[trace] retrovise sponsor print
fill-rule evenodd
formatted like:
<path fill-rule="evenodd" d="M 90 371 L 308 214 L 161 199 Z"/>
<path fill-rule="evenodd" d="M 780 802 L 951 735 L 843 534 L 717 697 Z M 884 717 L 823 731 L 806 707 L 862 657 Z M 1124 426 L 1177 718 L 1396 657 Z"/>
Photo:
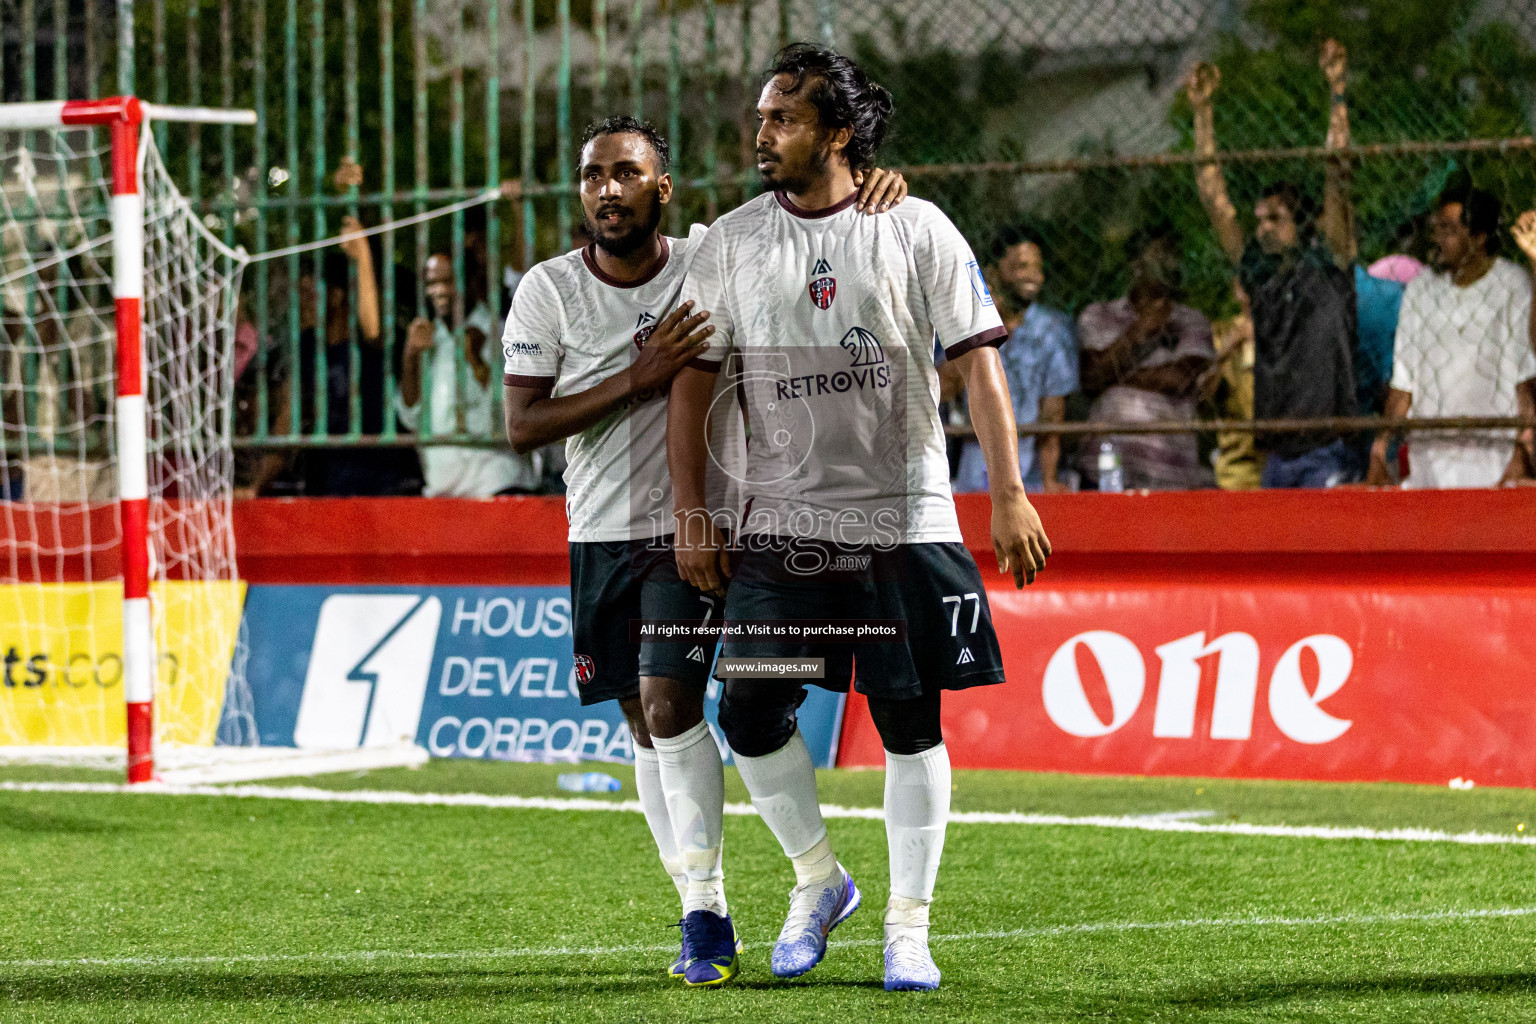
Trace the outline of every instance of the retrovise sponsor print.
<path fill-rule="evenodd" d="M 841 394 L 854 390 L 890 387 L 891 373 L 879 340 L 869 331 L 856 327 L 843 336 L 840 344 L 850 357 L 850 369 L 829 374 L 822 373 L 777 380 L 773 383 L 777 396 L 781 400 L 823 395 L 830 393 Z"/>
<path fill-rule="evenodd" d="M 548 260 L 531 269 L 519 287 L 504 331 L 505 383 L 511 386 L 546 388 L 556 397 L 583 392 L 631 365 L 661 319 L 677 307 L 682 281 L 705 228 L 696 225 L 688 239 L 663 238 L 663 257 L 649 277 L 625 285 L 602 274 L 589 247 Z M 666 388 L 643 390 L 620 409 L 567 440 L 567 512 L 571 542 L 590 542 L 656 538 L 673 533 L 672 498 L 666 463 Z M 711 508 L 732 507 L 736 494 L 730 468 L 743 447 L 739 414 L 712 416 L 712 448 L 717 454 L 707 474 L 707 495 Z"/>
<path fill-rule="evenodd" d="M 938 380 L 932 353 L 936 334 L 950 359 L 1006 336 L 990 296 L 973 279 L 974 256 L 954 225 L 933 204 L 910 199 L 886 215 L 864 218 L 848 204 L 807 215 L 782 196 L 767 194 L 720 218 L 700 245 L 680 296 L 711 312 L 710 362 L 736 351 L 742 360 L 741 384 L 754 442 L 748 452 L 742 492 L 752 511 L 742 532 L 807 537 L 853 545 L 890 539 L 892 522 L 902 543 L 960 541 L 949 483 L 944 434 L 937 414 Z"/>

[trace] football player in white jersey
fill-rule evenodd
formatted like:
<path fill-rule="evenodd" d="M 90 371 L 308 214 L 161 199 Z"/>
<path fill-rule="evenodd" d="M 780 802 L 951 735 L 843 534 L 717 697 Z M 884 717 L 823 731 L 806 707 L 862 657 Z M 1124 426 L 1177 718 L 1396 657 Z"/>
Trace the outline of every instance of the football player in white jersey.
<path fill-rule="evenodd" d="M 1016 428 L 999 353 L 1005 332 L 971 250 L 954 225 L 931 203 L 913 199 L 882 218 L 856 217 L 853 173 L 871 163 L 891 111 L 890 95 L 836 50 L 796 43 L 780 52 L 759 101 L 758 168 L 769 191 L 719 219 L 696 251 L 681 296 L 711 314 L 708 353 L 674 378 L 669 405 L 669 454 L 678 520 L 676 547 L 680 575 L 706 592 L 720 593 L 727 573 L 721 534 L 706 514 L 705 469 L 715 459 L 704 425 L 718 386 L 712 374 L 728 355 L 742 359 L 741 387 L 752 440 L 741 479 L 747 509 L 730 570 L 724 617 L 734 625 L 771 620 L 885 620 L 903 623 L 899 642 L 842 643 L 727 638 L 721 656 L 823 658 L 823 687 L 846 690 L 854 667 L 885 747 L 890 896 L 885 915 L 885 989 L 935 989 L 941 976 L 927 948 L 929 913 L 949 809 L 950 765 L 940 729 L 941 691 L 1003 682 L 1003 668 L 981 575 L 962 542 L 950 489 L 934 362 L 934 337 L 966 380 L 972 417 L 990 474 L 993 544 L 999 567 L 1021 587 L 1043 568 L 1051 547 L 1019 477 Z M 825 956 L 828 932 L 858 907 L 860 891 L 834 855 L 819 810 L 811 761 L 795 720 L 803 685 L 781 679 L 726 678 L 719 720 L 756 808 L 792 861 L 796 877 L 786 921 L 771 955 L 774 975 L 804 975 Z"/>
<path fill-rule="evenodd" d="M 635 620 L 719 621 L 719 600 L 679 580 L 670 544 L 673 522 L 665 449 L 667 387 L 677 371 L 702 352 L 711 330 L 706 315 L 677 300 L 701 227 L 682 240 L 659 234 L 662 207 L 672 200 L 667 143 L 649 124 L 614 116 L 587 129 L 579 164 L 581 209 L 592 244 L 532 267 L 519 286 L 504 332 L 506 428 L 513 447 L 522 452 L 567 438 L 567 493 L 577 688 L 583 704 L 618 699 L 635 742 L 637 791 L 662 860 L 683 901 L 682 953 L 670 972 L 691 985 L 719 985 L 735 974 L 737 945 L 725 900 L 721 862 L 723 778 L 719 751 L 703 720 L 703 700 L 714 643 L 635 642 L 630 625 Z M 743 444 L 737 407 L 727 404 L 713 420 L 712 444 L 731 468 Z M 865 178 L 864 206 L 875 213 L 906 196 L 901 176 L 873 172 Z M 730 507 L 734 475 L 720 470 L 709 475 L 707 505 L 716 511 Z"/>

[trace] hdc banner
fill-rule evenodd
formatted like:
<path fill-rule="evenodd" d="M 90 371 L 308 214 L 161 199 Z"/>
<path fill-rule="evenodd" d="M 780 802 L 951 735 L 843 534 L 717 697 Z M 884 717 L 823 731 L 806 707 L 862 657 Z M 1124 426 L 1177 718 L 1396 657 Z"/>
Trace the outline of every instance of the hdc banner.
<path fill-rule="evenodd" d="M 576 693 L 568 587 L 351 587 L 252 585 L 245 611 L 251 652 L 247 669 L 262 744 L 317 749 L 339 749 L 415 740 L 434 756 L 533 761 L 590 760 L 633 761 L 632 738 L 615 701 L 582 708 Z M 813 687 L 800 713 L 801 728 L 819 766 L 832 765 L 842 709 L 842 697 Z M 718 684 L 710 684 L 705 715 L 717 738 Z"/>
<path fill-rule="evenodd" d="M 1356 590 L 1331 586 L 1226 588 L 1183 587 L 988 592 L 1008 674 L 1006 684 L 945 695 L 944 725 L 955 767 L 1168 775 L 1395 781 L 1444 784 L 1455 776 L 1500 786 L 1536 786 L 1536 690 L 1529 668 L 1536 656 L 1536 588 Z M 851 706 L 838 763 L 878 765 L 884 759 L 867 714 Z"/>

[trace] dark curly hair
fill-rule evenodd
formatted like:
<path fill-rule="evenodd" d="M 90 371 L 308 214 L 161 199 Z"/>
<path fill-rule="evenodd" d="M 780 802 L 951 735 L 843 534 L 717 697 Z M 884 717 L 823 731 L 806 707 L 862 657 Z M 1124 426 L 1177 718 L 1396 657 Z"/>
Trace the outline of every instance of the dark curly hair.
<path fill-rule="evenodd" d="M 1461 221 L 1472 236 L 1484 235 L 1484 248 L 1488 255 L 1498 255 L 1501 247 L 1500 232 L 1502 225 L 1502 205 L 1497 197 L 1486 191 L 1475 187 L 1469 175 L 1457 175 L 1440 194 L 1437 201 L 1437 210 L 1453 203 L 1462 205 Z"/>
<path fill-rule="evenodd" d="M 778 52 L 768 72 L 768 79 L 787 74 L 793 81 L 783 92 L 791 95 L 806 87 L 806 98 L 816 107 L 821 125 L 831 130 L 851 127 L 854 133 L 843 152 L 853 170 L 866 170 L 873 166 L 874 157 L 884 140 L 893 108 L 892 96 L 885 88 L 871 81 L 856 63 L 836 50 L 815 44 L 802 42 L 788 45 Z"/>
<path fill-rule="evenodd" d="M 648 121 L 642 121 L 628 115 L 614 115 L 588 125 L 581 138 L 578 153 L 592 140 L 604 136 L 620 134 L 635 134 L 644 138 L 656 156 L 659 173 L 667 173 L 670 162 L 670 147 L 664 136 Z"/>

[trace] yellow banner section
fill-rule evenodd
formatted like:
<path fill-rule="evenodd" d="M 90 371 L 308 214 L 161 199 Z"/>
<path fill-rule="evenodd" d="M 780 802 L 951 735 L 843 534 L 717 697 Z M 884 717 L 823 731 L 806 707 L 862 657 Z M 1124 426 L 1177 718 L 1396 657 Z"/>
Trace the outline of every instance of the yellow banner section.
<path fill-rule="evenodd" d="M 0 585 L 0 745 L 118 746 L 124 744 L 126 723 L 122 673 L 122 604 L 120 583 L 69 583 L 61 584 Z M 158 672 L 155 707 L 157 741 L 211 746 L 219 723 L 241 616 L 246 584 L 237 581 L 159 583 L 152 586 Z"/>

